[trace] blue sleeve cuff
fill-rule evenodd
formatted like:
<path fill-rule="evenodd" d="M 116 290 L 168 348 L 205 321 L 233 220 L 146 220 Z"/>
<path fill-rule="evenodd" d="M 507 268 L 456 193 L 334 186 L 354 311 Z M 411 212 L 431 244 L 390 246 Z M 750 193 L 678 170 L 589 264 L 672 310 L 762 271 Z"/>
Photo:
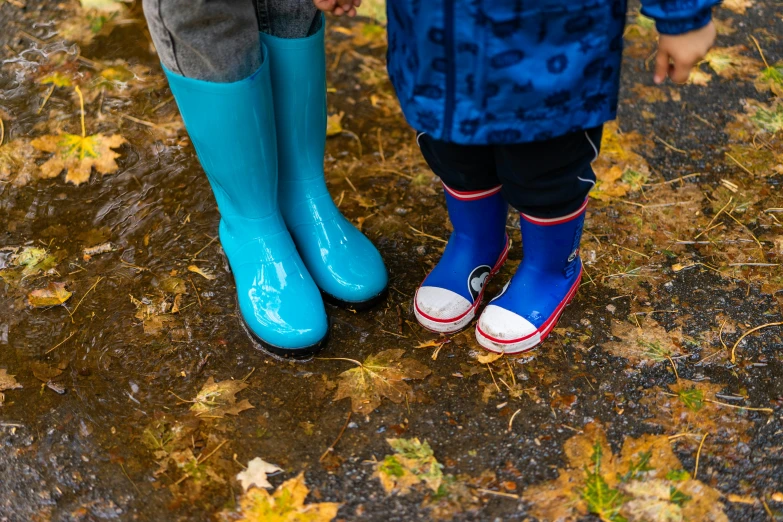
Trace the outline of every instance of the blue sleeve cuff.
<path fill-rule="evenodd" d="M 679 35 L 699 29 L 707 25 L 712 20 L 712 7 L 701 10 L 696 15 L 687 18 L 670 20 L 656 20 L 656 29 L 660 34 L 673 35 Z"/>

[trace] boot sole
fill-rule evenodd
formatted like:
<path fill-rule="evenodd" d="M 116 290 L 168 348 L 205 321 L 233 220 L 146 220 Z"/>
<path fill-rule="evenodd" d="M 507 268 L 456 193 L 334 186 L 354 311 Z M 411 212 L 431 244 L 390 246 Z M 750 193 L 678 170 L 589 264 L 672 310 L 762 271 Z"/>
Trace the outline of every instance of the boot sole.
<path fill-rule="evenodd" d="M 325 336 L 317 343 L 303 348 L 291 349 L 283 348 L 269 343 L 254 333 L 245 320 L 241 318 L 242 325 L 253 340 L 258 346 L 260 350 L 274 357 L 289 360 L 305 360 L 310 359 L 321 351 L 328 343 L 330 335 L 331 325 Z"/>
<path fill-rule="evenodd" d="M 365 311 L 375 307 L 386 299 L 388 295 L 388 285 L 377 295 L 367 300 L 358 302 L 345 301 L 323 291 L 320 291 L 325 302 L 341 308 L 357 312 Z"/>

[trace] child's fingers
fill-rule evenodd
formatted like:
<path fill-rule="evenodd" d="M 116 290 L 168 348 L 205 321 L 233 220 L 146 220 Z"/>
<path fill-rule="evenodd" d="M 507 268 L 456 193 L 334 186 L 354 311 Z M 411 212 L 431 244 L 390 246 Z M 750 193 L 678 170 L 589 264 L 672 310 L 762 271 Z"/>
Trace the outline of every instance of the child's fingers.
<path fill-rule="evenodd" d="M 317 9 L 322 11 L 329 12 L 333 10 L 335 6 L 336 0 L 314 0 L 314 4 Z"/>
<path fill-rule="evenodd" d="M 687 63 L 682 60 L 674 62 L 669 72 L 669 76 L 673 82 L 680 84 L 684 83 L 688 80 L 692 66 L 690 62 Z"/>
<path fill-rule="evenodd" d="M 657 54 L 655 63 L 654 80 L 654 84 L 660 84 L 664 81 L 666 77 L 669 72 L 669 54 L 665 49 L 659 48 Z"/>

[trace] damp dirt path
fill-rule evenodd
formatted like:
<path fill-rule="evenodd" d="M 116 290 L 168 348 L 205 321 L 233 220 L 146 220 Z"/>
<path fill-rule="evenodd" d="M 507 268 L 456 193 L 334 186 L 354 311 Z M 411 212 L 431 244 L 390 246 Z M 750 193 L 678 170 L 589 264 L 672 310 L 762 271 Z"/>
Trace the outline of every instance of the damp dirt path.
<path fill-rule="evenodd" d="M 783 364 L 779 291 L 783 286 L 783 218 L 781 193 L 783 112 L 774 93 L 754 86 L 763 67 L 752 34 L 772 66 L 783 59 L 783 5 L 773 2 L 748 2 L 745 12 L 716 9 L 722 28 L 718 43 L 750 61 L 732 79 L 703 64 L 709 83 L 654 89 L 648 68 L 654 34 L 631 7 L 618 127 L 610 130 L 600 192 L 591 202 L 582 251 L 587 273 L 578 295 L 546 342 L 528 356 L 485 362 L 470 330 L 443 340 L 417 327 L 410 305 L 416 287 L 438 259 L 449 231 L 440 185 L 418 155 L 414 135 L 402 118 L 385 74 L 384 27 L 369 19 L 329 23 L 327 60 L 331 125 L 325 164 L 330 191 L 342 211 L 376 243 L 389 267 L 389 299 L 373 310 L 361 313 L 330 307 L 332 340 L 318 359 L 297 363 L 277 360 L 258 350 L 240 324 L 228 265 L 215 238 L 220 215 L 162 76 L 137 4 L 102 19 L 72 3 L 20 1 L 0 3 L 0 115 L 4 124 L 3 147 L 49 134 L 79 133 L 78 85 L 84 94 L 86 133 L 122 134 L 116 171 L 74 186 L 60 177 L 0 180 L 0 337 L 0 375 L 14 375 L 0 406 L 0 520 L 234 520 L 244 491 L 235 476 L 255 456 L 283 469 L 269 479 L 275 487 L 303 472 L 312 502 L 338 502 L 340 520 L 542 520 L 548 499 L 526 493 L 565 474 L 567 441 L 600 425 L 615 454 L 629 440 L 651 434 L 667 437 L 683 471 L 720 496 L 720 515 L 738 521 L 781 519 L 783 508 Z M 385 350 L 401 350 L 430 374 L 406 381 L 402 392 L 367 412 L 336 396 L 343 372 Z M 418 477 L 409 491 L 386 492 L 381 480 L 391 437 L 427 441 L 445 478 L 434 489 Z M 235 415 L 195 415 L 192 402 L 209 379 L 245 383 L 235 398 L 253 406 Z M 28 294 L 56 281 L 74 294 L 61 306 L 32 307 Z M 522 258 L 517 216 L 510 215 L 508 227 L 514 246 L 508 263 L 486 292 L 495 295 Z M 599 520 L 583 489 L 564 490 L 568 519 Z M 12 165 L 39 170 L 49 155 L 30 152 Z M 638 516 L 624 499 L 611 521 Z M 660 501 L 683 509 L 698 499 Z"/>

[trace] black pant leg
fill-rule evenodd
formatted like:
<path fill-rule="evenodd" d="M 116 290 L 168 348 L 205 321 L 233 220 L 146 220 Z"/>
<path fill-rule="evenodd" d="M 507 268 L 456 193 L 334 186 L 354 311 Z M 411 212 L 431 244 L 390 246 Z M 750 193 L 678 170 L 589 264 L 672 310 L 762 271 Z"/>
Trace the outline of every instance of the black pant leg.
<path fill-rule="evenodd" d="M 436 140 L 425 133 L 421 133 L 416 137 L 423 155 L 428 164 L 435 174 L 440 177 L 444 184 L 455 190 L 468 192 L 491 189 L 502 184 L 496 173 L 495 155 L 493 146 L 479 145 L 462 145 Z"/>
<path fill-rule="evenodd" d="M 494 147 L 498 174 L 503 186 L 502 193 L 509 204 L 521 212 L 535 217 L 546 218 L 561 217 L 579 209 L 597 180 L 590 164 L 599 154 L 603 125 L 589 130 L 575 132 L 545 141 L 499 146 Z"/>

